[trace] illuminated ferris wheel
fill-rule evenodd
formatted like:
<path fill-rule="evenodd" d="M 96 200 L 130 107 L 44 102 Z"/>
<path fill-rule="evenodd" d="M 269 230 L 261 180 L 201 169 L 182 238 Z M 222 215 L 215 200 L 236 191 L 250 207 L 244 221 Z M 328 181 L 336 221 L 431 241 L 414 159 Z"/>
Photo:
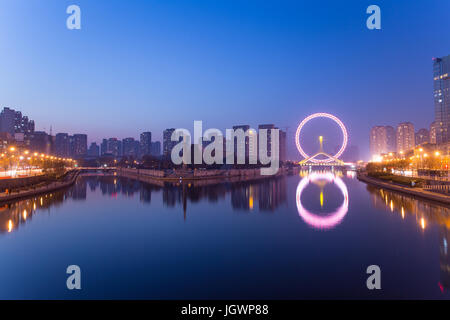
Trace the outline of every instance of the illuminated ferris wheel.
<path fill-rule="evenodd" d="M 331 114 L 325 113 L 315 113 L 305 118 L 300 124 L 297 129 L 295 137 L 296 145 L 299 152 L 304 158 L 299 164 L 314 165 L 326 165 L 337 164 L 341 165 L 345 164 L 338 158 L 341 157 L 347 146 L 348 140 L 348 134 L 345 126 L 340 119 Z M 343 135 L 342 145 L 338 152 L 334 155 L 330 155 L 324 152 L 323 147 L 323 137 L 321 136 L 319 137 L 320 147 L 319 151 L 315 155 L 310 156 L 304 151 L 301 145 L 302 138 L 301 136 L 301 132 L 306 123 L 315 118 L 327 118 L 332 120 L 337 123 L 341 130 Z M 324 156 L 326 159 L 316 159 L 320 156 Z"/>

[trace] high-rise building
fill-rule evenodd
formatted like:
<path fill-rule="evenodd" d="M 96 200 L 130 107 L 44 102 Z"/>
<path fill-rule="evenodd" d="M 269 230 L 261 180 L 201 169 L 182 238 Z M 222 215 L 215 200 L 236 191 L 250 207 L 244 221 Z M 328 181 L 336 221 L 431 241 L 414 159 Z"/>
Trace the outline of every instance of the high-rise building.
<path fill-rule="evenodd" d="M 416 146 L 420 145 L 424 143 L 429 143 L 430 141 L 430 135 L 428 130 L 424 128 L 420 129 L 415 133 L 415 144 Z"/>
<path fill-rule="evenodd" d="M 430 143 L 432 144 L 436 144 L 436 136 L 437 128 L 437 124 L 436 122 L 432 122 L 432 124 L 430 126 Z"/>
<path fill-rule="evenodd" d="M 100 147 L 96 144 L 98 143 L 92 142 L 88 150 L 88 156 L 91 157 L 98 157 L 100 152 Z"/>
<path fill-rule="evenodd" d="M 15 110 L 5 107 L 2 111 L 0 115 L 0 131 L 3 132 L 7 132 L 12 135 L 14 135 L 15 131 L 15 118 L 16 114 Z"/>
<path fill-rule="evenodd" d="M 35 126 L 35 125 L 33 120 L 29 120 L 27 116 L 22 116 L 21 112 L 16 111 L 15 122 L 15 133 L 21 133 L 28 134 L 34 132 Z"/>
<path fill-rule="evenodd" d="M 34 132 L 35 126 L 34 121 L 30 120 L 27 116 L 22 116 L 22 113 L 20 111 L 16 111 L 7 107 L 5 107 L 0 114 L 0 132 L 7 132 L 13 135 L 16 133 L 30 134 Z"/>
<path fill-rule="evenodd" d="M 123 144 L 121 140 L 118 140 L 117 144 L 118 146 L 118 155 L 119 157 L 123 156 Z"/>
<path fill-rule="evenodd" d="M 382 154 L 387 153 L 388 148 L 387 145 L 387 130 L 385 126 L 373 126 L 370 132 L 370 152 L 372 156 L 378 156 Z"/>
<path fill-rule="evenodd" d="M 109 138 L 107 142 L 107 153 L 112 155 L 116 157 L 120 156 L 121 154 L 122 147 L 120 141 L 116 138 Z"/>
<path fill-rule="evenodd" d="M 246 161 L 245 159 L 246 162 L 249 157 L 250 153 L 250 147 L 249 138 L 250 137 L 246 136 L 244 138 L 244 143 L 242 143 L 238 142 L 237 137 L 235 137 L 233 142 L 234 146 L 234 154 L 235 158 L 237 158 L 239 154 L 244 154 Z M 249 129 L 250 129 L 250 125 L 240 125 L 236 126 L 233 126 L 233 129 L 236 133 L 236 130 L 242 129 L 245 135 Z M 252 154 L 256 151 L 252 149 Z"/>
<path fill-rule="evenodd" d="M 142 132 L 140 136 L 140 150 L 141 156 L 150 155 L 152 154 L 152 136 L 151 132 Z"/>
<path fill-rule="evenodd" d="M 151 155 L 158 157 L 161 155 L 161 145 L 160 141 L 156 141 L 151 143 Z"/>
<path fill-rule="evenodd" d="M 135 159 L 139 157 L 139 147 L 140 143 L 133 138 L 126 138 L 122 140 L 123 156 L 127 156 L 135 158 Z"/>
<path fill-rule="evenodd" d="M 397 151 L 396 134 L 396 130 L 391 126 L 386 126 L 386 142 L 387 152 L 395 152 Z"/>
<path fill-rule="evenodd" d="M 14 138 L 7 132 L 0 132 L 0 151 L 3 152 L 7 150 L 8 146 L 12 143 L 14 143 Z"/>
<path fill-rule="evenodd" d="M 286 161 L 286 155 L 287 151 L 286 146 L 286 132 L 282 130 L 280 130 L 279 133 L 279 161 L 282 162 Z"/>
<path fill-rule="evenodd" d="M 87 155 L 87 135 L 85 134 L 74 134 L 73 137 L 71 149 L 72 149 L 72 153 L 71 156 L 75 158 L 78 158 L 83 157 Z"/>
<path fill-rule="evenodd" d="M 103 139 L 100 147 L 100 155 L 102 156 L 106 154 L 107 152 L 108 154 L 108 141 L 107 139 Z"/>
<path fill-rule="evenodd" d="M 271 130 L 274 129 L 275 129 L 275 125 L 271 124 L 264 124 L 258 126 L 258 140 L 260 139 L 260 130 L 267 130 L 267 144 L 266 146 L 267 154 L 270 158 L 271 157 L 272 143 L 272 134 Z M 258 152 L 257 156 L 258 156 L 259 159 L 259 153 L 258 151 L 254 151 L 252 150 L 252 146 L 250 143 L 249 149 L 249 153 L 250 155 L 254 153 L 252 152 Z M 257 150 L 259 150 L 259 144 L 260 142 L 258 141 Z"/>
<path fill-rule="evenodd" d="M 52 150 L 52 141 L 51 136 L 46 133 L 47 132 L 39 131 L 35 131 L 27 136 L 27 139 L 26 144 L 29 149 L 40 153 L 50 154 Z"/>
<path fill-rule="evenodd" d="M 163 155 L 166 157 L 170 157 L 173 147 L 178 143 L 175 141 L 171 141 L 171 137 L 173 133 L 176 130 L 173 128 L 168 129 L 164 130 L 163 135 Z"/>
<path fill-rule="evenodd" d="M 55 137 L 55 142 L 54 151 L 57 156 L 62 157 L 70 157 L 71 155 L 71 149 L 69 135 L 66 133 L 57 133 Z"/>
<path fill-rule="evenodd" d="M 405 123 L 400 123 L 397 127 L 396 139 L 397 141 L 397 152 L 402 153 L 400 152 L 405 152 L 414 148 L 415 144 L 415 135 L 414 126 L 412 123 L 408 122 L 403 122 Z"/>
<path fill-rule="evenodd" d="M 440 58 L 433 58 L 433 88 L 435 112 L 436 132 L 436 143 L 441 144 L 450 141 L 450 55 Z"/>

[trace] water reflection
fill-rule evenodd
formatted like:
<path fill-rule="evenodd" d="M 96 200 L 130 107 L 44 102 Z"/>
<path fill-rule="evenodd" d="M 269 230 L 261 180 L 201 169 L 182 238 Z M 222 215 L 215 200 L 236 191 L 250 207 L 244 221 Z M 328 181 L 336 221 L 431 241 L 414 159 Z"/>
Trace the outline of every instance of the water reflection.
<path fill-rule="evenodd" d="M 415 219 L 419 227 L 424 230 L 430 222 L 439 226 L 440 269 L 440 281 L 439 286 L 442 290 L 450 288 L 450 253 L 448 247 L 450 239 L 450 235 L 449 231 L 450 225 L 450 208 L 431 202 L 416 199 L 406 195 L 389 191 L 384 189 L 378 188 L 368 185 L 367 190 L 372 196 L 372 200 L 373 206 L 379 209 L 384 209 L 388 208 L 391 212 L 399 214 L 404 219 L 409 217 Z"/>
<path fill-rule="evenodd" d="M 449 231 L 450 215 L 449 208 L 365 185 L 352 177 L 351 172 L 302 172 L 300 176 L 283 177 L 248 181 L 199 181 L 186 183 L 174 182 L 140 182 L 130 177 L 104 176 L 81 177 L 72 188 L 0 206 L 0 247 L 4 260 L 0 274 L 0 298 L 65 298 L 68 293 L 60 283 L 60 275 L 54 268 L 63 268 L 73 261 L 84 265 L 87 270 L 99 270 L 96 286 L 92 284 L 86 298 L 117 298 L 116 292 L 126 292 L 122 298 L 219 298 L 288 298 L 372 298 L 374 293 L 365 290 L 365 266 L 373 263 L 381 265 L 386 279 L 380 298 L 432 298 L 449 297 L 450 277 Z M 296 193 L 299 183 L 306 185 L 299 191 L 302 208 L 320 218 L 334 217 L 333 228 L 320 233 L 299 216 Z M 34 263 L 46 277 L 36 277 L 27 273 L 27 267 Z M 118 279 L 110 291 L 103 290 L 110 284 L 110 279 Z M 313 226 L 324 228 L 323 220 Z M 211 297 L 211 282 L 216 289 Z M 183 265 L 183 272 L 179 272 L 179 265 Z M 137 265 L 129 261 L 140 261 Z M 229 283 L 240 283 L 237 287 Z"/>
<path fill-rule="evenodd" d="M 304 173 L 302 176 L 304 176 L 297 186 L 296 197 L 297 210 L 302 219 L 309 225 L 315 228 L 324 230 L 333 228 L 340 224 L 348 211 L 349 199 L 348 190 L 345 184 L 338 174 L 331 172 L 309 172 L 305 177 Z M 316 212 L 312 212 L 303 205 L 302 195 L 304 191 L 311 183 L 316 184 L 320 189 L 319 197 L 320 201 L 320 207 L 324 208 L 324 187 L 328 184 L 334 184 L 340 191 L 343 197 L 342 204 L 332 212 L 325 215 Z"/>
<path fill-rule="evenodd" d="M 449 246 L 450 236 L 449 230 L 446 228 L 441 228 L 439 233 L 440 243 L 440 276 L 442 285 L 441 290 L 443 291 L 442 287 L 446 288 L 450 288 L 450 254 L 448 246 Z"/>
<path fill-rule="evenodd" d="M 51 206 L 57 206 L 63 203 L 67 194 L 64 192 L 57 192 L 11 203 L 9 204 L 5 204 L 0 207 L 0 233 L 10 233 L 19 227 L 19 225 L 27 221 L 31 220 L 38 209 L 45 209 Z"/>
<path fill-rule="evenodd" d="M 372 203 L 375 208 L 384 210 L 387 207 L 391 212 L 399 214 L 404 220 L 407 216 L 414 217 L 420 227 L 424 230 L 429 222 L 435 223 L 446 228 L 450 228 L 450 209 L 442 205 L 436 203 L 420 200 L 404 194 L 392 192 L 387 190 L 368 185 L 367 190 L 372 196 Z"/>
<path fill-rule="evenodd" d="M 262 212 L 273 212 L 280 206 L 286 202 L 286 182 L 284 177 L 279 177 L 249 181 L 222 182 L 217 184 L 166 182 L 144 183 L 131 178 L 126 178 L 114 176 L 81 176 L 71 188 L 64 190 L 3 205 L 0 209 L 0 233 L 10 233 L 27 221 L 31 220 L 34 214 L 39 211 L 54 206 L 60 206 L 65 200 L 84 201 L 87 197 L 87 187 L 92 193 L 99 189 L 102 195 L 113 198 L 117 198 L 119 194 L 128 197 L 139 195 L 139 199 L 142 203 L 151 204 L 152 192 L 162 192 L 162 199 L 165 206 L 170 207 L 182 205 L 185 220 L 187 216 L 188 203 L 197 203 L 205 200 L 210 203 L 215 203 L 230 196 L 232 208 L 243 212 L 255 210 Z"/>

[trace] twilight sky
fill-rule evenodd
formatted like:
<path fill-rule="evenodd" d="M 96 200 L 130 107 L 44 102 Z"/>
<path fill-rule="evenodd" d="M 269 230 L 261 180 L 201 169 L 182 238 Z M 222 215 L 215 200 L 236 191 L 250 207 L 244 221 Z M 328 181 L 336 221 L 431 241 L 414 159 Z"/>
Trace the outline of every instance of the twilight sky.
<path fill-rule="evenodd" d="M 13 107 L 36 121 L 36 129 L 56 132 L 87 133 L 91 142 L 106 137 L 137 137 L 141 131 L 152 131 L 156 139 L 161 139 L 162 131 L 169 127 L 184 127 L 192 130 L 194 120 L 203 120 L 205 129 L 213 127 L 223 129 L 239 124 L 273 123 L 282 128 L 289 127 L 288 140 L 292 142 L 296 126 L 309 114 L 320 111 L 333 113 L 345 123 L 350 133 L 350 144 L 357 144 L 367 159 L 369 128 L 374 125 L 412 121 L 417 129 L 428 126 L 433 121 L 432 78 L 432 57 L 450 55 L 450 0 L 412 1 L 408 0 L 374 1 L 357 0 L 335 1 L 176 0 L 142 1 L 104 0 L 0 0 L 0 107 Z M 72 4 L 80 5 L 82 13 L 82 30 L 66 29 L 66 7 Z M 366 8 L 373 3 L 381 7 L 382 29 L 371 31 L 366 28 Z M 329 122 L 319 120 L 318 126 L 324 125 L 324 135 L 336 129 L 325 129 Z"/>

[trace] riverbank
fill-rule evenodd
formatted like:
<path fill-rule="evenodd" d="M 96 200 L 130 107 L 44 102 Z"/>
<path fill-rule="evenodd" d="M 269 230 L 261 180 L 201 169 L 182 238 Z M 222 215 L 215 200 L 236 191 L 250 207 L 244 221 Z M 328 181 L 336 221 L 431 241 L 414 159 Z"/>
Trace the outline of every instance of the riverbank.
<path fill-rule="evenodd" d="M 72 185 L 76 180 L 80 173 L 78 170 L 74 170 L 67 173 L 61 180 L 48 183 L 43 182 L 38 184 L 30 185 L 28 189 L 24 189 L 20 191 L 11 193 L 5 193 L 7 192 L 0 193 L 0 203 L 2 203 L 29 197 L 44 193 L 52 192 Z"/>
<path fill-rule="evenodd" d="M 358 172 L 357 179 L 368 184 L 374 185 L 383 188 L 404 193 L 411 195 L 424 199 L 439 202 L 450 206 L 450 196 L 444 194 L 440 194 L 435 192 L 428 191 L 422 188 L 415 188 L 403 186 L 396 184 L 382 181 L 382 180 L 370 177 L 363 173 Z"/>

